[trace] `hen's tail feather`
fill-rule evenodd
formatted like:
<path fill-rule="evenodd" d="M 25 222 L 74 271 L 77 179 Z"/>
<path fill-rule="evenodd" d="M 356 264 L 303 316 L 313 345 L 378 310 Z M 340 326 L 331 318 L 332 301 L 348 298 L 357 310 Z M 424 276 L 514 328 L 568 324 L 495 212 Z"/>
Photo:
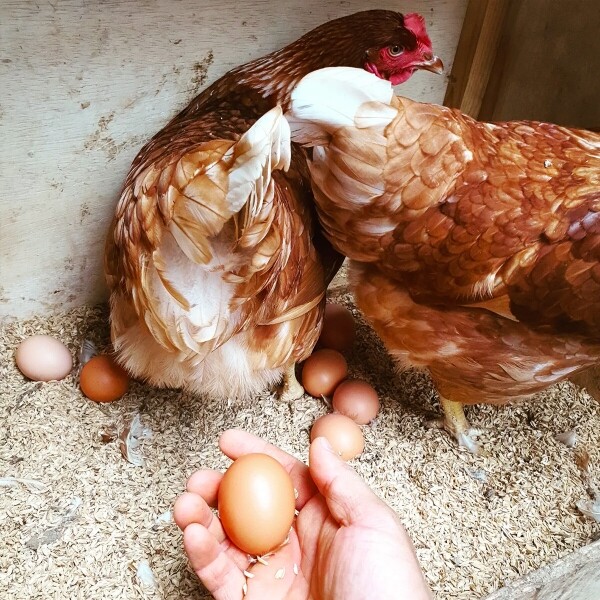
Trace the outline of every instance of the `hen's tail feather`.
<path fill-rule="evenodd" d="M 229 169 L 228 182 L 227 202 L 233 214 L 237 213 L 243 206 L 247 207 L 242 228 L 246 228 L 260 212 L 266 195 L 273 171 L 278 169 L 287 170 L 290 164 L 291 156 L 290 129 L 281 109 L 278 105 L 261 117 L 239 140 L 228 152 L 233 158 L 233 163 Z"/>
<path fill-rule="evenodd" d="M 174 206 L 169 228 L 171 233 L 189 260 L 198 264 L 209 264 L 213 258 L 214 248 L 210 240 L 221 232 L 224 225 L 233 217 L 240 215 L 238 224 L 242 230 L 252 223 L 269 197 L 269 185 L 273 170 L 288 169 L 291 157 L 290 130 L 280 107 L 275 107 L 264 115 L 236 142 L 217 140 L 204 144 L 200 149 L 182 157 L 179 162 L 184 163 L 192 154 L 195 161 L 195 169 L 183 168 L 175 170 L 179 177 L 168 189 L 169 205 Z"/>

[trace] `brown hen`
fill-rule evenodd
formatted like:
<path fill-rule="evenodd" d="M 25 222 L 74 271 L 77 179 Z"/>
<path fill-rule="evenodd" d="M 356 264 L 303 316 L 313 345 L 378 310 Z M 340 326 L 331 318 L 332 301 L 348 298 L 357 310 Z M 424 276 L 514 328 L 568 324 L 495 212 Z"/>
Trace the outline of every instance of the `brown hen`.
<path fill-rule="evenodd" d="M 365 11 L 324 24 L 282 50 L 231 71 L 198 96 L 139 152 L 127 177 L 106 244 L 105 269 L 110 295 L 112 341 L 119 361 L 134 375 L 158 386 L 178 387 L 222 397 L 240 397 L 258 393 L 284 376 L 284 397 L 295 398 L 304 392 L 294 377 L 294 364 L 308 357 L 319 336 L 326 286 L 343 260 L 318 233 L 304 155 L 290 146 L 288 126 L 277 105 L 287 105 L 291 88 L 308 72 L 328 65 L 348 65 L 366 68 L 398 84 L 418 69 L 439 70 L 441 62 L 409 27 L 422 24 L 420 17 L 385 11 Z"/>
<path fill-rule="evenodd" d="M 600 399 L 597 379 L 587 370 L 600 362 L 600 134 L 534 122 L 482 123 L 451 109 L 394 96 L 390 85 L 361 70 L 340 68 L 321 70 L 306 77 L 292 94 L 292 139 L 313 147 L 310 168 L 319 215 L 328 239 L 338 251 L 353 259 L 351 270 L 356 302 L 400 366 L 427 367 L 438 390 L 445 415 L 444 426 L 465 446 L 476 452 L 462 404 L 506 402 L 526 398 L 570 376 Z"/>

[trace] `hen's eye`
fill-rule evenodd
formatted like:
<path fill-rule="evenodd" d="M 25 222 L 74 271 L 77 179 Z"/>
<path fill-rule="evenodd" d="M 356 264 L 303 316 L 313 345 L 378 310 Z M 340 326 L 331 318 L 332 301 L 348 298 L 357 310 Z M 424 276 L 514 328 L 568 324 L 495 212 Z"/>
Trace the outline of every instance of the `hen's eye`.
<path fill-rule="evenodd" d="M 401 46 L 397 45 L 393 45 L 388 47 L 389 54 L 392 56 L 397 56 L 403 53 L 403 49 Z"/>

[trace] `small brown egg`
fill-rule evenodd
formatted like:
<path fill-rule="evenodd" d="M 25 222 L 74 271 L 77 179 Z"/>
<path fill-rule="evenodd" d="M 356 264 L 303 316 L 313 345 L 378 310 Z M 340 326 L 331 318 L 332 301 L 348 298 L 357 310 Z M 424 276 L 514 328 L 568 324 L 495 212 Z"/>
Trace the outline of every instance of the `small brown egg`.
<path fill-rule="evenodd" d="M 325 307 L 322 329 L 319 340 L 320 347 L 336 350 L 340 352 L 345 352 L 350 350 L 355 340 L 355 325 L 354 318 L 350 310 L 341 304 L 328 303 Z"/>
<path fill-rule="evenodd" d="M 83 367 L 80 374 L 80 387 L 85 396 L 94 401 L 103 403 L 115 401 L 123 396 L 127 391 L 129 384 L 129 377 L 125 370 L 107 355 L 98 355 L 91 358 Z"/>
<path fill-rule="evenodd" d="M 370 422 L 378 413 L 380 405 L 377 393 L 373 387 L 365 381 L 359 380 L 347 380 L 340 383 L 333 393 L 332 405 L 334 410 L 350 418 L 359 424 L 365 424 Z"/>
<path fill-rule="evenodd" d="M 311 442 L 318 437 L 322 436 L 326 438 L 336 452 L 340 455 L 342 459 L 347 461 L 361 454 L 364 449 L 364 438 L 360 427 L 350 418 L 342 414 L 332 413 L 319 418 L 314 423 L 312 427 L 310 436 Z"/>
<path fill-rule="evenodd" d="M 242 456 L 233 462 L 224 475 L 218 490 L 218 511 L 220 520 L 227 535 L 237 547 L 251 555 L 263 555 L 276 548 L 284 542 L 288 534 L 295 515 L 295 493 L 293 483 L 288 473 L 280 463 L 269 455 L 258 453 L 253 453 Z"/>
<path fill-rule="evenodd" d="M 41 381 L 61 380 L 71 372 L 73 362 L 71 354 L 65 345 L 57 339 L 47 335 L 34 335 L 21 342 L 15 353 L 15 361 L 22 374 L 32 380 Z"/>
<path fill-rule="evenodd" d="M 342 354 L 335 350 L 327 349 L 322 349 L 315 352 L 305 361 L 302 371 L 302 383 L 306 391 L 311 395 L 317 397 L 322 395 L 329 396 L 333 393 L 338 384 L 348 375 L 347 363 Z"/>

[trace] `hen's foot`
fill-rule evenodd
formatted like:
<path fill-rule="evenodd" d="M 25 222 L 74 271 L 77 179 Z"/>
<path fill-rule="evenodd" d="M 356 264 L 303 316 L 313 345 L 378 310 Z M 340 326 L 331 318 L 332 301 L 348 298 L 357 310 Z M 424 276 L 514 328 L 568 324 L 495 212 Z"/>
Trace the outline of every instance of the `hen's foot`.
<path fill-rule="evenodd" d="M 286 402 L 291 402 L 300 399 L 304 394 L 304 389 L 297 379 L 295 373 L 295 363 L 286 369 L 283 378 L 283 383 L 279 395 L 279 400 Z"/>
<path fill-rule="evenodd" d="M 459 446 L 464 447 L 472 453 L 478 455 L 484 456 L 488 453 L 474 440 L 481 434 L 481 430 L 471 427 L 465 416 L 462 404 L 460 403 L 441 398 L 441 403 L 444 414 L 443 418 L 432 419 L 427 422 L 427 426 L 443 429 L 457 440 Z"/>

